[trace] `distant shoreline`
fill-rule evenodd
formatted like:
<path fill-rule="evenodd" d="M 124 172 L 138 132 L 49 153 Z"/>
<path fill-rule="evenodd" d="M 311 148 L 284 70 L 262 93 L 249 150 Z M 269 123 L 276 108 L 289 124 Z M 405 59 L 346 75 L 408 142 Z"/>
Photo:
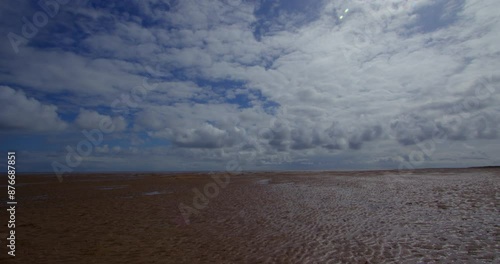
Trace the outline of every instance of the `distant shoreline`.
<path fill-rule="evenodd" d="M 500 166 L 481 166 L 479 167 L 449 168 L 420 168 L 399 170 L 397 169 L 377 169 L 355 170 L 273 170 L 251 171 L 242 171 L 241 174 L 270 173 L 340 173 L 373 172 L 395 172 L 402 171 L 406 172 L 421 171 L 431 171 L 454 170 L 484 169 L 500 169 Z M 66 174 L 65 176 L 92 175 L 114 175 L 121 174 L 137 176 L 158 175 L 188 175 L 197 174 L 220 173 L 224 173 L 227 171 L 155 171 L 148 171 L 144 172 L 140 171 L 91 171 L 87 172 L 74 172 Z M 48 172 L 18 172 L 17 175 L 27 175 L 50 176 L 54 176 L 54 173 Z"/>

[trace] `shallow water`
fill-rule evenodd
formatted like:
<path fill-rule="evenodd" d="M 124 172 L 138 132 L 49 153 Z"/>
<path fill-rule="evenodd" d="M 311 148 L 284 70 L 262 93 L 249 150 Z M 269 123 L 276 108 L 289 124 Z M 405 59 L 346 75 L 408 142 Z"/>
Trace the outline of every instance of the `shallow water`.
<path fill-rule="evenodd" d="M 112 186 L 102 186 L 96 187 L 96 189 L 105 191 L 108 190 L 114 190 L 126 188 L 129 186 L 126 185 L 116 185 Z"/>

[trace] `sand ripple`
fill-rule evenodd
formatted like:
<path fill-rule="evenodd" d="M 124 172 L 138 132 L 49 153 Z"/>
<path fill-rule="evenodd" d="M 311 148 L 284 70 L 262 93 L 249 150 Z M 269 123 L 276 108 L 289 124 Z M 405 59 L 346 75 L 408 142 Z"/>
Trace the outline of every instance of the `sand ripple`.
<path fill-rule="evenodd" d="M 500 263 L 500 174 L 498 170 L 429 170 L 400 175 L 392 172 L 330 173 L 246 174 L 232 177 L 229 185 L 203 209 L 191 217 L 189 224 L 184 222 L 178 210 L 179 203 L 192 204 L 193 188 L 203 189 L 204 185 L 211 182 L 208 176 L 198 174 L 163 177 L 152 175 L 109 180 L 104 177 L 91 176 L 102 181 L 85 181 L 83 177 L 60 184 L 56 182 L 22 187 L 28 198 L 51 194 L 42 199 L 25 199 L 19 214 L 19 240 L 20 256 L 15 259 L 20 263 Z M 102 186 L 128 186 L 103 192 Z M 6 256 L 0 256 L 1 264 Z"/>

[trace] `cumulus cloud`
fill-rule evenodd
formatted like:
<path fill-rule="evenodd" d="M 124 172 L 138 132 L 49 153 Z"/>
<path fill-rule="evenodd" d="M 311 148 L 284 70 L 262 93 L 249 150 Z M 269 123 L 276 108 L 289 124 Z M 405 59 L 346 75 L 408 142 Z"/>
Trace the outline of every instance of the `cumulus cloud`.
<path fill-rule="evenodd" d="M 27 96 L 22 90 L 18 90 L 5 86 L 0 86 L 0 127 L 3 129 L 22 129 L 40 131 L 60 131 L 65 129 L 68 125 L 59 116 L 57 112 L 57 106 L 50 104 L 46 104 L 34 98 Z"/>
<path fill-rule="evenodd" d="M 210 124 L 205 124 L 198 128 L 193 128 L 181 131 L 168 132 L 169 134 L 172 133 L 171 139 L 173 143 L 180 147 L 195 148 L 220 148 L 233 145 L 235 142 L 236 137 L 232 137 L 232 135 L 227 131 L 222 130 L 217 128 Z"/>
<path fill-rule="evenodd" d="M 114 117 L 109 116 L 100 114 L 96 111 L 91 110 L 87 110 L 82 108 L 79 113 L 75 120 L 75 124 L 79 127 L 83 129 L 98 129 L 103 126 L 105 127 L 109 126 L 106 124 L 112 124 L 113 132 L 117 132 L 124 131 L 127 127 L 127 123 L 124 117 L 120 116 Z"/>
<path fill-rule="evenodd" d="M 95 148 L 96 153 L 103 154 L 113 153 L 117 153 L 121 151 L 121 147 L 119 146 L 114 146 L 110 148 L 106 143 L 105 145 L 101 146 L 96 146 L 96 150 Z"/>

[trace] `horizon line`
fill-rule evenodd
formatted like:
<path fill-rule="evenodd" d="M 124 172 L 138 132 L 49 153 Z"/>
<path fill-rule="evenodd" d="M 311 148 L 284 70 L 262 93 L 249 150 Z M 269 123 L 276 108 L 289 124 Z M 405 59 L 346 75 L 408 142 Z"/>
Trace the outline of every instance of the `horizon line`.
<path fill-rule="evenodd" d="M 412 171 L 423 170 L 458 169 L 500 169 L 500 165 L 492 165 L 490 166 L 483 166 L 461 167 L 427 167 L 423 168 L 401 169 L 340 169 L 336 170 L 330 169 L 306 170 L 293 169 L 283 170 L 242 170 L 238 172 L 244 173 L 267 172 L 358 172 L 381 171 Z M 216 173 L 220 173 L 229 172 L 226 170 L 184 170 L 180 171 L 178 170 L 154 171 L 150 171 L 118 170 L 116 171 L 77 171 L 66 173 L 66 175 L 79 174 L 105 174 L 128 173 L 151 173 L 155 174 L 166 173 L 209 173 L 211 172 Z M 18 175 L 25 174 L 54 174 L 54 172 L 48 171 L 39 171 L 37 172 L 17 172 Z"/>

